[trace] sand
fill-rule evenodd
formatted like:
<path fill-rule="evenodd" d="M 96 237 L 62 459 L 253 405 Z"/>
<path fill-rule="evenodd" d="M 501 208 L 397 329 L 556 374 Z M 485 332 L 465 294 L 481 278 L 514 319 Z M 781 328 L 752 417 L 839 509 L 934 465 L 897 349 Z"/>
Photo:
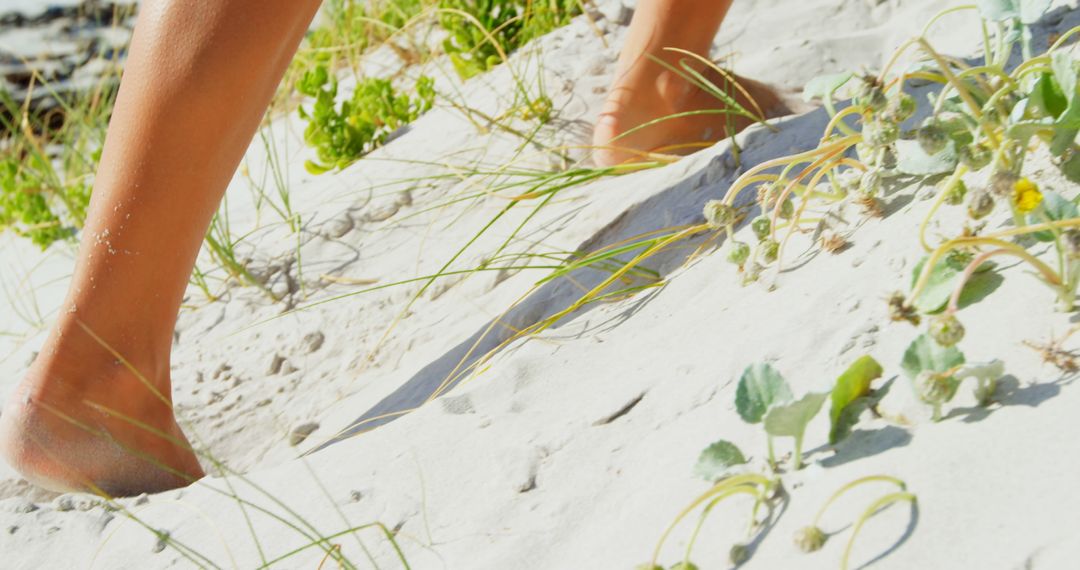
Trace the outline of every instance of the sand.
<path fill-rule="evenodd" d="M 761 431 L 734 413 L 734 385 L 746 364 L 770 360 L 799 393 L 822 389 L 858 355 L 872 354 L 895 380 L 883 408 L 909 419 L 906 425 L 866 416 L 853 436 L 834 451 L 825 446 L 827 422 L 815 420 L 807 437 L 809 467 L 784 479 L 790 496 L 774 525 L 755 544 L 747 568 L 836 568 L 846 539 L 844 533 L 813 555 L 799 554 L 790 539 L 837 487 L 866 474 L 902 477 L 919 499 L 917 508 L 893 507 L 871 519 L 852 557 L 853 567 L 875 560 L 873 568 L 1068 568 L 1080 553 L 1080 499 L 1070 492 L 1080 460 L 1074 456 L 1080 389 L 1022 341 L 1045 342 L 1071 327 L 1070 315 L 1053 311 L 1053 296 L 1020 267 L 1004 266 L 1005 282 L 989 299 L 964 311 L 969 360 L 1002 359 L 1008 368 L 998 403 L 985 410 L 961 399 L 944 422 L 933 423 L 914 405 L 898 362 L 916 329 L 887 319 L 886 296 L 906 285 L 921 252 L 914 234 L 930 202 L 919 185 L 898 188 L 887 201 L 888 216 L 846 227 L 852 246 L 834 256 L 796 242 L 780 276 L 744 288 L 721 250 L 699 238 L 652 261 L 666 285 L 622 300 L 590 305 L 533 338 L 502 345 L 516 331 L 560 310 L 607 275 L 587 270 L 533 289 L 546 270 L 495 271 L 440 279 L 404 310 L 423 282 L 318 303 L 323 300 L 439 271 L 508 201 L 484 192 L 498 184 L 492 177 L 400 182 L 477 164 L 549 167 L 550 158 L 502 131 L 481 133 L 459 113 L 441 104 L 386 146 L 340 173 L 312 177 L 303 170 L 302 126 L 293 116 L 279 118 L 265 133 L 276 143 L 304 229 L 297 238 L 273 213 L 253 207 L 250 179 L 266 171 L 266 154 L 257 140 L 228 192 L 234 233 L 254 232 L 240 248 L 282 303 L 255 289 L 233 287 L 212 303 L 193 287 L 177 328 L 173 372 L 177 413 L 195 441 L 240 477 L 209 477 L 187 489 L 117 502 L 142 522 L 78 494 L 57 496 L 33 489 L 0 464 L 0 545 L 5 567 L 167 568 L 197 566 L 167 543 L 176 540 L 220 567 L 253 568 L 330 535 L 377 522 L 394 531 L 411 568 L 629 568 L 646 561 L 666 525 L 708 485 L 691 473 L 699 451 L 717 438 L 735 441 L 758 462 L 766 447 Z M 772 122 L 779 132 L 757 127 L 740 134 L 741 165 L 727 141 L 666 167 L 573 187 L 531 218 L 531 203 L 512 210 L 459 256 L 450 269 L 476 267 L 527 220 L 508 252 L 593 249 L 656 229 L 700 221 L 703 202 L 721 196 L 740 172 L 761 161 L 814 146 L 828 116 L 818 110 Z M 716 44 L 716 55 L 732 54 L 735 71 L 794 91 L 822 72 L 876 67 L 945 3 L 925 0 L 775 2 L 737 2 Z M 582 17 L 512 57 L 511 67 L 527 78 L 540 74 L 560 114 L 536 139 L 549 146 L 584 144 L 610 78 L 629 9 L 612 0 L 595 17 L 602 39 Z M 43 338 L 42 328 L 58 305 L 73 254 L 63 245 L 42 253 L 5 235 L 0 238 L 4 281 L 34 291 L 41 318 L 22 319 L 27 302 L 4 301 L 0 342 L 0 399 L 9 393 Z M 702 568 L 726 568 L 727 549 L 745 532 L 747 501 L 719 506 L 693 556 Z M 400 568 L 394 548 L 376 527 L 330 539 L 358 567 Z M 463 99 L 490 115 L 506 110 L 514 92 L 511 70 L 504 66 L 461 85 Z M 934 32 L 942 49 L 958 57 L 977 54 L 981 32 L 957 18 Z M 881 490 L 866 487 L 837 505 L 825 521 L 830 530 L 843 529 Z M 1074 2 L 1058 2 L 1037 38 L 1080 24 Z M 494 348 L 499 349 L 435 401 L 424 403 L 456 369 Z M 327 554 L 316 545 L 274 566 L 314 569 Z M 1029 166 L 1042 184 L 1075 193 L 1043 160 Z M 677 561 L 689 532 L 675 532 L 661 562 Z M 371 70 L 394 69 L 392 53 L 374 55 Z M 454 82 L 444 61 L 426 71 Z"/>

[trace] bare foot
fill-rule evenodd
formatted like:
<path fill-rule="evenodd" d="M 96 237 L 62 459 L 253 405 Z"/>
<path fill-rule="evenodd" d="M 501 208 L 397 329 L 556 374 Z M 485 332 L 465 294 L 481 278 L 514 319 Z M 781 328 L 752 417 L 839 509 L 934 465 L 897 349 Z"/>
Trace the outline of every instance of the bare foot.
<path fill-rule="evenodd" d="M 651 153 L 684 155 L 697 151 L 752 125 L 755 121 L 747 117 L 727 114 L 696 114 L 649 123 L 675 114 L 724 109 L 724 104 L 716 97 L 669 70 L 659 69 L 659 63 L 638 66 L 616 80 L 595 126 L 593 139 L 595 163 L 601 167 L 648 159 Z M 787 105 L 772 88 L 760 82 L 733 76 L 742 88 L 738 89 L 715 70 L 707 69 L 703 74 L 713 84 L 725 90 L 741 105 L 755 115 L 760 113 L 765 119 L 790 113 Z"/>
<path fill-rule="evenodd" d="M 203 476 L 203 471 L 173 415 L 167 380 L 160 398 L 122 364 L 110 362 L 103 367 L 37 364 L 7 401 L 0 420 L 0 455 L 33 484 L 58 492 L 85 491 L 115 496 L 129 496 L 145 492 L 158 492 L 187 485 Z M 82 377 L 77 383 L 69 380 L 71 373 Z M 84 381 L 89 375 L 95 376 L 90 382 Z"/>

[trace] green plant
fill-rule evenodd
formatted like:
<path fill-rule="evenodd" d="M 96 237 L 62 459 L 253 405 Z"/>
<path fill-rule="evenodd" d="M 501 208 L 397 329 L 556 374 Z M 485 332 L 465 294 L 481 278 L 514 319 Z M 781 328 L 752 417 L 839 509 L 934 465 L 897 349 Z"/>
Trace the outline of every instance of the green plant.
<path fill-rule="evenodd" d="M 778 465 L 773 448 L 773 437 L 790 437 L 794 438 L 793 470 L 802 468 L 802 445 L 806 427 L 818 413 L 827 399 L 831 399 L 830 424 L 830 444 L 838 443 L 850 430 L 871 393 L 871 383 L 882 375 L 882 368 L 872 357 L 864 356 L 856 361 L 837 379 L 831 392 L 812 392 L 795 401 L 786 382 L 777 370 L 767 363 L 750 365 L 745 369 L 737 385 L 735 402 L 737 411 L 742 419 L 751 424 L 762 423 L 767 439 L 769 465 L 774 469 Z M 733 444 L 722 440 L 706 449 L 699 460 L 698 472 L 707 478 L 718 478 L 732 465 L 731 460 L 742 455 Z M 723 467 L 722 470 L 704 468 L 709 463 Z"/>
<path fill-rule="evenodd" d="M 818 512 L 811 525 L 804 527 L 797 532 L 794 538 L 795 544 L 802 552 L 809 553 L 814 552 L 822 548 L 831 535 L 821 529 L 821 521 L 827 509 L 831 505 L 845 493 L 863 484 L 877 482 L 884 482 L 896 485 L 900 490 L 883 496 L 870 505 L 855 522 L 851 536 L 846 546 L 841 563 L 841 569 L 846 570 L 849 565 L 850 555 L 860 530 L 867 520 L 875 514 L 893 503 L 904 501 L 914 504 L 917 500 L 916 496 L 908 491 L 906 483 L 894 477 L 883 475 L 873 475 L 858 479 L 845 485 L 831 495 Z"/>
<path fill-rule="evenodd" d="M 663 568 L 656 565 L 664 543 L 679 522 L 696 509 L 702 506 L 699 521 L 692 531 L 681 565 L 689 565 L 693 547 L 699 532 L 714 507 L 731 496 L 748 495 L 754 499 L 747 535 L 748 540 L 765 522 L 758 519 L 759 510 L 764 507 L 771 512 L 783 497 L 782 475 L 773 450 L 772 437 L 794 437 L 795 445 L 791 467 L 795 471 L 802 467 L 801 450 L 806 427 L 817 414 L 827 399 L 831 400 L 830 423 L 830 443 L 835 444 L 846 437 L 862 411 L 873 401 L 872 382 L 882 375 L 882 367 L 869 355 L 855 360 L 837 379 L 831 392 L 812 392 L 794 401 L 790 388 L 776 369 L 767 363 L 753 364 L 745 369 L 736 388 L 735 405 L 740 418 L 751 424 L 763 423 L 768 443 L 768 473 L 735 473 L 735 469 L 750 463 L 738 446 L 728 440 L 717 440 L 702 451 L 694 468 L 695 474 L 713 483 L 712 487 L 684 508 L 662 535 L 654 551 L 653 560 L 642 568 Z M 740 565 L 751 553 L 744 542 L 732 546 L 729 556 L 732 565 Z"/>
<path fill-rule="evenodd" d="M 0 154 L 0 230 L 9 229 L 44 248 L 57 241 L 71 239 L 84 223 L 91 192 L 93 175 L 99 159 L 115 93 L 115 75 L 108 72 L 90 92 L 59 95 L 47 84 L 36 88 L 51 93 L 59 103 L 59 109 L 44 115 L 31 109 L 28 103 L 19 105 L 6 93 L 0 94 L 0 124 L 7 140 Z"/>
<path fill-rule="evenodd" d="M 414 96 L 397 92 L 390 80 L 379 78 L 369 78 L 360 81 L 350 99 L 337 104 L 338 81 L 325 66 L 319 65 L 305 74 L 297 86 L 301 92 L 316 99 L 310 111 L 301 106 L 299 113 L 308 122 L 304 137 L 307 144 L 315 148 L 320 162 L 309 161 L 305 164 L 310 172 L 317 174 L 336 168 L 342 168 L 383 144 L 394 131 L 417 118 L 432 107 L 435 95 L 433 79 L 422 75 L 416 82 Z"/>
<path fill-rule="evenodd" d="M 443 43 L 444 50 L 450 57 L 456 71 L 462 79 L 467 79 L 504 61 L 506 56 L 532 40 L 568 23 L 572 17 L 582 12 L 580 0 L 439 0 L 439 23 L 449 36 Z"/>
<path fill-rule="evenodd" d="M 919 336 L 909 345 L 903 356 L 902 368 L 907 376 L 912 382 L 916 393 L 920 400 L 933 407 L 933 421 L 941 420 L 943 406 L 954 398 L 962 381 L 971 377 L 976 381 L 975 394 L 981 405 L 988 405 L 994 393 L 997 382 L 1004 372 L 1004 365 L 999 359 L 985 363 L 965 364 L 965 355 L 953 344 L 945 345 L 928 333 Z"/>

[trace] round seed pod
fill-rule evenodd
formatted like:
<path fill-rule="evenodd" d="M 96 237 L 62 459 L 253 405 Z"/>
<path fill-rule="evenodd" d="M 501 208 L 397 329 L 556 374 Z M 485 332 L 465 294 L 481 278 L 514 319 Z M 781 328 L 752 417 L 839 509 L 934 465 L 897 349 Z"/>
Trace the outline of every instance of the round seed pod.
<path fill-rule="evenodd" d="M 731 548 L 729 552 L 729 562 L 734 566 L 738 566 L 744 563 L 749 559 L 750 555 L 748 547 L 744 544 L 736 543 Z"/>
<path fill-rule="evenodd" d="M 699 570 L 698 566 L 691 562 L 680 562 L 670 567 L 670 570 Z"/>
<path fill-rule="evenodd" d="M 664 570 L 662 566 L 649 563 L 643 563 L 635 567 L 635 570 Z"/>
<path fill-rule="evenodd" d="M 963 201 L 967 193 L 968 189 L 963 180 L 957 180 L 954 184 L 945 189 L 946 194 L 944 198 L 945 203 L 952 205 L 960 205 Z"/>
<path fill-rule="evenodd" d="M 940 404 L 950 401 L 955 394 L 957 382 L 952 377 L 943 375 L 939 373 L 931 371 L 923 371 L 918 374 L 914 381 L 916 394 L 924 402 L 930 404 Z"/>
<path fill-rule="evenodd" d="M 993 211 L 995 204 L 994 198 L 986 190 L 980 190 L 971 192 L 968 204 L 968 213 L 971 218 L 977 220 L 984 218 Z"/>
<path fill-rule="evenodd" d="M 767 239 L 762 241 L 759 247 L 761 248 L 761 258 L 767 263 L 771 263 L 776 261 L 778 257 L 780 245 L 777 241 L 771 239 Z"/>
<path fill-rule="evenodd" d="M 710 200 L 705 205 L 703 211 L 704 216 L 708 225 L 714 229 L 718 229 L 726 227 L 734 223 L 737 216 L 735 209 L 720 200 Z"/>
<path fill-rule="evenodd" d="M 952 314 L 947 313 L 934 317 L 928 324 L 929 334 L 933 340 L 943 347 L 948 347 L 953 346 L 960 342 L 963 338 L 965 333 L 965 329 L 958 319 Z"/>
<path fill-rule="evenodd" d="M 769 217 L 762 215 L 754 219 L 751 224 L 751 229 L 759 241 L 764 241 L 770 235 L 771 229 L 771 221 Z"/>
<path fill-rule="evenodd" d="M 789 220 L 793 217 L 795 213 L 795 209 L 793 201 L 789 197 L 782 203 L 780 205 L 779 217 L 782 219 Z"/>
<path fill-rule="evenodd" d="M 736 241 L 731 241 L 731 249 L 728 255 L 728 260 L 741 267 L 746 262 L 750 255 L 751 249 L 749 245 L 744 242 Z"/>
<path fill-rule="evenodd" d="M 897 96 L 890 101 L 885 112 L 885 117 L 891 122 L 898 124 L 903 122 L 913 116 L 917 108 L 917 104 L 914 98 L 908 94 L 900 91 Z"/>
<path fill-rule="evenodd" d="M 810 553 L 821 549 L 824 545 L 827 539 L 826 535 L 818 526 L 806 526 L 795 533 L 794 540 L 796 545 L 803 553 Z"/>
<path fill-rule="evenodd" d="M 863 133 L 864 139 L 872 146 L 879 147 L 888 145 L 899 139 L 900 131 L 898 124 L 882 120 L 871 120 L 866 123 L 863 129 Z"/>
<path fill-rule="evenodd" d="M 741 285 L 746 286 L 759 280 L 761 274 L 764 270 L 763 266 L 756 262 L 751 262 L 742 268 L 742 278 Z"/>
<path fill-rule="evenodd" d="M 941 152 L 946 148 L 948 141 L 948 137 L 946 133 L 933 119 L 929 119 L 918 130 L 916 134 L 917 141 L 924 152 L 929 155 L 935 155 Z"/>
<path fill-rule="evenodd" d="M 997 170 L 992 173 L 988 187 L 989 191 L 995 196 L 1002 198 L 1008 198 L 1012 196 L 1017 182 L 1020 178 L 1015 173 L 1005 170 Z"/>
<path fill-rule="evenodd" d="M 889 102 L 885 94 L 884 90 L 878 82 L 876 78 L 868 76 L 864 78 L 853 100 L 855 105 L 860 106 L 873 113 L 879 112 L 885 109 Z"/>
<path fill-rule="evenodd" d="M 958 151 L 958 157 L 961 163 L 968 167 L 971 171 L 978 171 L 990 164 L 993 156 L 993 150 L 981 143 L 973 143 L 969 145 L 960 147 Z"/>
<path fill-rule="evenodd" d="M 880 192 L 882 183 L 882 176 L 880 170 L 876 169 L 871 169 L 864 173 L 860 180 L 859 189 L 863 194 L 872 195 L 876 195 Z"/>

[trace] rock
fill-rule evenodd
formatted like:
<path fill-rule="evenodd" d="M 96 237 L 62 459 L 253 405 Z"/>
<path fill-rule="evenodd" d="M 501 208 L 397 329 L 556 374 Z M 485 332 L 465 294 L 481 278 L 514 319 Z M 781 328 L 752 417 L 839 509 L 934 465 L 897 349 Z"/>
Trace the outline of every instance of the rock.
<path fill-rule="evenodd" d="M 401 205 L 396 202 L 390 202 L 390 203 L 377 206 L 367 213 L 364 219 L 369 222 L 379 222 L 387 220 L 394 216 L 400 209 Z"/>
<path fill-rule="evenodd" d="M 168 544 L 170 537 L 170 532 L 166 530 L 158 530 L 156 533 L 157 536 L 156 541 L 151 551 L 156 554 L 164 551 Z"/>
<path fill-rule="evenodd" d="M 215 371 L 213 374 L 213 379 L 220 379 L 223 374 L 232 370 L 232 368 L 229 364 L 222 363 Z"/>
<path fill-rule="evenodd" d="M 59 512 L 65 512 L 74 510 L 75 506 L 73 497 L 70 495 L 62 495 L 54 501 L 54 509 Z"/>
<path fill-rule="evenodd" d="M 283 365 L 287 362 L 285 358 L 279 354 L 275 354 L 273 357 L 270 365 L 267 372 L 268 375 L 276 375 L 281 373 Z"/>
<path fill-rule="evenodd" d="M 351 217 L 346 213 L 335 218 L 326 224 L 324 232 L 325 236 L 332 239 L 342 238 L 347 234 L 354 229 L 355 225 Z"/>
<path fill-rule="evenodd" d="M 606 3 L 599 8 L 599 11 L 606 21 L 622 26 L 629 25 L 634 13 L 634 9 L 625 5 L 622 0 L 616 0 Z"/>
<path fill-rule="evenodd" d="M 319 423 L 315 422 L 308 422 L 295 427 L 291 432 L 289 440 L 290 446 L 296 447 L 302 443 L 315 431 L 319 428 Z"/>
<path fill-rule="evenodd" d="M 305 349 L 307 353 L 313 353 L 319 350 L 323 345 L 325 341 L 325 336 L 321 331 L 316 331 L 303 336 L 302 345 Z"/>
<path fill-rule="evenodd" d="M 14 500 L 10 508 L 11 512 L 18 514 L 27 514 L 36 511 L 39 507 L 31 501 L 24 498 L 19 498 Z"/>

